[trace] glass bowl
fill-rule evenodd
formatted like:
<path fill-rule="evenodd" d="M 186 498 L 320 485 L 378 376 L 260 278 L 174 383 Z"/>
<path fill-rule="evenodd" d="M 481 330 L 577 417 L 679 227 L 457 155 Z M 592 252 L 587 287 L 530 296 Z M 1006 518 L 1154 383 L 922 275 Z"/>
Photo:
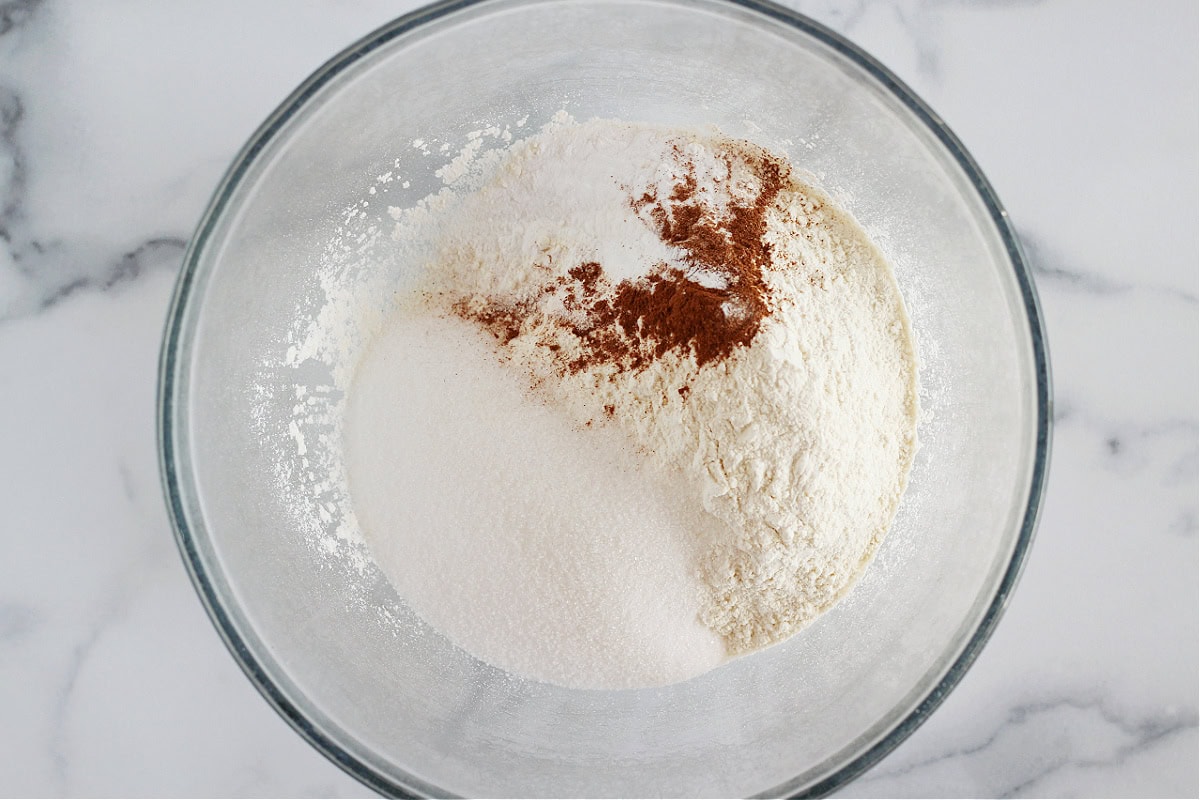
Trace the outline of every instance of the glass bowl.
<path fill-rule="evenodd" d="M 928 717 L 975 659 L 1007 603 L 1033 536 L 1047 465 L 1051 402 L 1047 358 L 1035 291 L 1013 231 L 992 189 L 957 139 L 894 75 L 849 42 L 790 10 L 749 0 L 454 0 L 397 19 L 338 54 L 295 91 L 256 132 L 229 169 L 191 242 L 170 311 L 160 366 L 159 428 L 164 485 L 181 549 L 198 592 L 230 650 L 265 698 L 315 747 L 345 770 L 381 793 L 496 796 L 817 795 L 832 791 L 877 762 Z M 361 279 L 373 259 L 387 260 L 387 238 L 365 235 L 385 225 L 387 205 L 408 206 L 438 184 L 433 171 L 449 158 L 427 142 L 466 142 L 470 131 L 506 120 L 518 134 L 535 129 L 563 107 L 581 120 L 595 116 L 687 126 L 709 125 L 784 152 L 863 224 L 893 261 L 911 315 L 921 364 L 922 444 L 898 518 L 861 582 L 840 605 L 789 641 L 686 682 L 654 690 L 578 691 L 522 680 L 477 661 L 420 622 L 363 555 L 337 538 L 345 500 L 334 480 L 337 420 L 315 421 L 299 445 L 293 424 L 308 403 L 336 412 L 343 380 L 299 356 L 301 321 L 317 334 L 333 281 Z M 356 255 L 359 271 L 328 269 L 339 253 Z"/>

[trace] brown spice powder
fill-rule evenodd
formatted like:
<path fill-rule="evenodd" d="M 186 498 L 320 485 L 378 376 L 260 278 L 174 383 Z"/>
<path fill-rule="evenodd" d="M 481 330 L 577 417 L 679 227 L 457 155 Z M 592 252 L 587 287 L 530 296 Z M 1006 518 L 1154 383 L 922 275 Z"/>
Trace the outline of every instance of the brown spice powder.
<path fill-rule="evenodd" d="M 751 203 L 733 204 L 718 218 L 697 199 L 696 167 L 674 148 L 684 175 L 666 199 L 649 192 L 631 200 L 631 207 L 650 221 L 663 242 L 683 250 L 687 270 L 661 264 L 646 277 L 612 286 L 598 262 L 579 264 L 542 291 L 558 295 L 567 314 L 556 321 L 579 341 L 579 352 L 559 365 L 564 372 L 576 372 L 603 364 L 612 364 L 619 370 L 640 369 L 671 351 L 694 355 L 698 366 L 725 359 L 737 348 L 750 344 L 770 310 L 770 294 L 762 273 L 771 260 L 771 246 L 763 241 L 767 212 L 790 178 L 787 165 L 754 145 L 740 143 L 723 155 L 731 176 L 739 159 L 757 178 L 759 188 Z M 523 319 L 539 312 L 534 301 L 513 304 L 485 298 L 482 303 L 455 303 L 454 312 L 483 325 L 504 345 L 520 334 Z"/>

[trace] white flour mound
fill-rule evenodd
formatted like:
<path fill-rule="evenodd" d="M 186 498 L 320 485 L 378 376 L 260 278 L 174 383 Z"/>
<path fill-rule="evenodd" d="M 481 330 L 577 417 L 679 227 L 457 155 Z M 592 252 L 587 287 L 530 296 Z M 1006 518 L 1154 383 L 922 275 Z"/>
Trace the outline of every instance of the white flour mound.
<path fill-rule="evenodd" d="M 429 258 L 420 284 L 406 294 L 361 364 L 349 392 L 343 446 L 354 510 L 377 563 L 416 611 L 471 654 L 518 674 L 580 689 L 646 686 L 676 682 L 791 636 L 843 597 L 860 575 L 893 520 L 915 452 L 916 370 L 907 318 L 891 268 L 860 227 L 820 192 L 790 176 L 770 199 L 761 240 L 770 245 L 770 263 L 761 270 L 771 306 L 751 340 L 718 359 L 702 359 L 685 347 L 669 349 L 635 368 L 605 361 L 563 360 L 588 351 L 568 282 L 582 264 L 600 265 L 608 286 L 642 280 L 657 270 L 676 270 L 703 286 L 728 288 L 729 278 L 702 270 L 631 199 L 678 196 L 686 180 L 695 206 L 715 218 L 766 194 L 749 148 L 721 136 L 602 120 L 580 125 L 559 117 L 540 133 L 444 175 L 451 186 L 407 211 L 395 210 L 397 241 L 425 243 Z M 523 309 L 517 324 L 487 332 L 494 309 Z M 727 302 L 725 315 L 744 313 Z"/>

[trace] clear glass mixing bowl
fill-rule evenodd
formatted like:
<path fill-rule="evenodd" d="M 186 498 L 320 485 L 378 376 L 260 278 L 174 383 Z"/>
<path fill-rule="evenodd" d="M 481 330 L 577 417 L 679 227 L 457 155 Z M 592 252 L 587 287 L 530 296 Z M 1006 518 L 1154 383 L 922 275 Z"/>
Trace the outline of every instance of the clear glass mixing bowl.
<path fill-rule="evenodd" d="M 929 715 L 975 659 L 1007 602 L 1030 544 L 1046 471 L 1050 409 L 1048 365 L 1035 293 L 1015 237 L 996 196 L 965 150 L 935 115 L 886 69 L 839 36 L 789 11 L 760 2 L 703 0 L 455 0 L 401 18 L 340 53 L 291 95 L 249 141 L 222 182 L 188 250 L 166 329 L 160 376 L 160 442 L 165 487 L 181 548 L 200 595 L 233 654 L 268 701 L 322 753 L 368 785 L 384 793 L 526 796 L 821 794 L 835 789 L 883 757 Z M 333 523 L 317 497 L 301 520 L 278 476 L 303 473 L 303 459 L 279 469 L 296 398 L 272 386 L 266 365 L 283 363 L 296 319 L 317 309 L 324 296 L 316 273 L 347 213 L 389 169 L 413 177 L 363 213 L 382 218 L 386 205 L 408 205 L 431 190 L 438 158 L 411 147 L 414 139 L 457 141 L 491 121 L 527 117 L 530 131 L 564 106 L 580 119 L 601 116 L 688 126 L 710 124 L 785 151 L 862 222 L 893 260 L 912 318 L 922 364 L 922 446 L 898 520 L 860 584 L 843 603 L 790 641 L 680 685 L 637 691 L 573 691 L 514 678 L 476 661 L 419 622 L 373 568 L 364 576 L 312 546 L 314 532 Z M 320 392 L 329 376 L 294 374 Z M 360 586 L 357 603 L 348 597 L 348 580 Z"/>

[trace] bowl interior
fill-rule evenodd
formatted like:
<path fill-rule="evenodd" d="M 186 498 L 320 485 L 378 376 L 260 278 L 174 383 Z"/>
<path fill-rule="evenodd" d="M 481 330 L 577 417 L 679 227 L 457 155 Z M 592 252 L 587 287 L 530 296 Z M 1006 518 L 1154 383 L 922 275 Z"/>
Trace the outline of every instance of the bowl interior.
<path fill-rule="evenodd" d="M 906 97 L 834 38 L 784 13 L 719 2 L 496 1 L 469 5 L 449 4 L 385 28 L 333 62 L 274 116 L 235 167 L 193 245 L 165 353 L 165 466 L 185 549 L 218 624 L 271 699 L 340 764 L 381 790 L 491 795 L 735 795 L 827 789 L 882 752 L 985 628 L 1024 548 L 1044 454 L 1045 378 L 1028 286 L 976 176 Z M 349 367 L 303 357 L 331 296 L 384 263 L 399 281 L 420 265 L 396 263 L 388 249 L 386 206 L 408 206 L 440 185 L 435 173 L 477 129 L 506 124 L 518 136 L 536 129 L 562 107 L 581 120 L 596 116 L 688 126 L 712 124 L 786 153 L 857 217 L 893 261 L 913 322 L 921 365 L 922 445 L 897 522 L 863 579 L 846 600 L 792 640 L 691 681 L 661 689 L 612 692 L 573 691 L 516 679 L 471 658 L 421 623 L 360 553 L 337 538 L 346 500 L 336 480 L 336 412 Z M 448 155 L 412 141 L 457 143 Z"/>

